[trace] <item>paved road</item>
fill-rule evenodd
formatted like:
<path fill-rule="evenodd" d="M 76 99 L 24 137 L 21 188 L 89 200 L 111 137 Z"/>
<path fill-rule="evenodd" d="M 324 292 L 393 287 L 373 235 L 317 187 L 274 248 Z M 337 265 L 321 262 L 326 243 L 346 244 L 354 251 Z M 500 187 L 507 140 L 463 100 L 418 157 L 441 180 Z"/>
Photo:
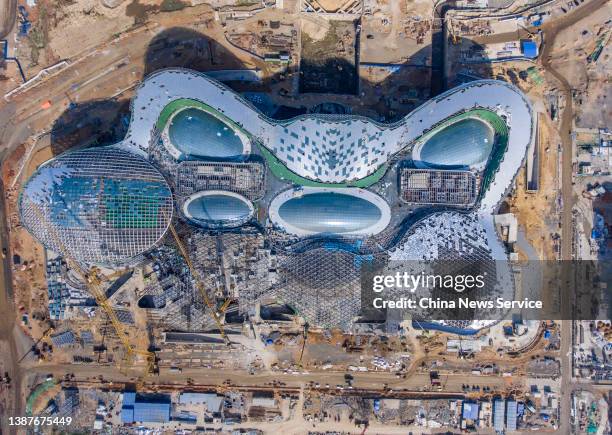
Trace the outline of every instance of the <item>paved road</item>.
<path fill-rule="evenodd" d="M 80 94 L 84 100 L 94 94 L 101 95 L 105 88 L 109 91 L 107 95 L 112 95 L 123 88 L 134 84 L 141 78 L 143 55 L 152 36 L 147 30 L 130 37 L 130 42 L 115 46 L 108 50 L 98 50 L 95 55 L 85 59 L 46 81 L 43 85 L 34 88 L 0 109 L 0 118 L 8 121 L 0 135 L 0 140 L 8 150 L 17 145 L 33 132 L 46 129 L 68 104 L 66 92 L 70 91 L 71 95 Z M 565 208 L 562 218 L 563 238 L 569 245 L 561 248 L 564 258 L 571 254 L 571 237 L 566 237 L 571 231 L 571 138 L 568 127 L 564 129 L 563 191 Z M 14 310 L 10 293 L 9 265 L 8 258 L 0 265 L 5 287 L 0 296 L 0 340 L 9 340 L 13 356 L 18 354 L 11 332 L 14 325 Z M 547 57 L 557 32 L 599 9 L 606 4 L 606 0 L 594 0 L 544 27 L 546 45 L 543 50 L 543 66 L 551 68 Z M 416 375 L 407 380 L 398 380 L 388 375 L 368 374 L 363 376 L 364 384 L 388 381 L 390 385 L 421 387 L 428 385 L 428 379 Z M 72 366 L 48 367 L 32 368 L 33 372 L 49 371 L 60 374 L 72 371 L 82 373 L 85 377 L 108 372 L 109 378 L 118 372 L 115 368 L 76 368 Z M 451 375 L 447 388 L 459 388 L 464 383 L 498 386 L 506 382 L 502 378 L 456 377 Z M 298 380 L 325 379 L 332 385 L 344 383 L 342 374 L 302 375 Z M 256 383 L 288 378 L 297 384 L 297 376 L 272 374 L 274 375 L 247 377 Z M 571 341 L 570 324 L 564 324 L 562 331 L 562 350 L 568 352 Z M 571 127 L 573 112 L 570 98 L 566 98 L 569 104 L 562 116 L 562 126 Z M 563 368 L 564 382 L 572 382 L 568 359 L 564 358 Z M 10 364 L 15 385 L 20 382 L 19 368 L 13 360 Z M 17 397 L 18 388 L 14 388 L 16 413 L 21 413 L 22 402 Z M 50 99 L 54 106 L 48 110 L 41 110 L 40 103 Z M 9 11 L 16 0 L 0 0 Z M 228 373 L 210 373 L 217 380 L 227 378 Z M 0 237 L 3 247 L 6 240 L 4 220 Z M 563 85 L 563 77 L 556 72 L 550 71 Z M 186 372 L 174 377 L 185 379 Z M 564 400 L 562 406 L 569 406 L 569 400 Z M 109 67 L 120 64 L 124 66 L 113 69 Z M 108 73 L 100 76 L 100 72 L 108 69 Z M 569 408 L 562 414 L 569 417 Z M 129 59 L 126 65 L 123 60 L 127 55 Z M 4 217 L 4 212 L 0 209 L 0 215 Z M 362 381 L 360 374 L 357 383 Z M 516 39 L 516 32 L 511 37 Z M 74 91 L 75 84 L 79 90 Z"/>

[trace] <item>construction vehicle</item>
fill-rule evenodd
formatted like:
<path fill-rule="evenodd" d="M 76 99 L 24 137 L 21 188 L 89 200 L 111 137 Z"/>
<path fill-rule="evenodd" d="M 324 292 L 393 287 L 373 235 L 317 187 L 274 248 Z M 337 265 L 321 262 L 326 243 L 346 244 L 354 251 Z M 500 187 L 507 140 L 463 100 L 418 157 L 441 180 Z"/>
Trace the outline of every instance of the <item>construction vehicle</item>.
<path fill-rule="evenodd" d="M 518 24 L 518 28 L 519 27 L 523 30 L 528 34 L 530 38 L 534 38 L 538 35 L 535 34 L 526 27 L 522 25 Z M 520 36 L 520 33 L 519 34 Z"/>
<path fill-rule="evenodd" d="M 129 341 L 128 335 L 113 309 L 106 298 L 98 268 L 93 267 L 88 271 L 77 261 L 73 259 L 70 253 L 61 240 L 54 227 L 48 223 L 44 215 L 35 201 L 32 201 L 33 209 L 37 215 L 41 223 L 45 228 L 53 239 L 60 252 L 59 253 L 71 270 L 80 275 L 88 289 L 96 301 L 97 305 L 105 311 L 115 331 L 125 350 L 125 366 L 120 369 L 128 369 L 133 363 L 133 359 L 134 355 L 140 355 L 146 357 L 146 366 L 145 371 L 141 379 L 145 376 L 154 371 L 156 361 L 154 353 L 147 351 L 138 350 L 133 348 Z"/>
<path fill-rule="evenodd" d="M 55 330 L 53 327 L 49 327 L 45 332 L 38 342 L 43 342 L 47 340 Z"/>
<path fill-rule="evenodd" d="M 192 276 L 205 304 L 209 310 L 213 318 L 226 345 L 232 345 L 224 331 L 224 327 L 221 321 L 221 316 L 216 307 L 210 299 L 207 290 L 205 289 L 199 274 L 195 268 L 184 245 L 181 240 L 170 218 L 169 228 L 179 250 Z M 225 301 L 224 305 L 229 305 L 229 301 Z"/>

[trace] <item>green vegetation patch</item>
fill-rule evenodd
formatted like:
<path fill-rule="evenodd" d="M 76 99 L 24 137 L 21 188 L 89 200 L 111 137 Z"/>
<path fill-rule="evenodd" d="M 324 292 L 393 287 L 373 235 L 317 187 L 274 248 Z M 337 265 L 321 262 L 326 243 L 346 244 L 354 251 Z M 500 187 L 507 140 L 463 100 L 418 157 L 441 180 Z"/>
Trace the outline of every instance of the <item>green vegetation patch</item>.
<path fill-rule="evenodd" d="M 26 416 L 31 416 L 33 411 L 33 405 L 41 395 L 47 391 L 55 386 L 57 382 L 53 379 L 46 381 L 36 387 L 36 388 L 28 397 L 26 403 L 26 408 L 25 410 Z"/>
<path fill-rule="evenodd" d="M 160 5 L 160 11 L 163 12 L 169 12 L 181 10 L 187 6 L 187 4 L 180 0 L 163 0 L 161 4 Z"/>
<path fill-rule="evenodd" d="M 533 67 L 529 67 L 526 71 L 529 77 L 536 85 L 540 85 L 544 83 L 544 80 L 538 71 L 536 67 L 532 66 Z"/>

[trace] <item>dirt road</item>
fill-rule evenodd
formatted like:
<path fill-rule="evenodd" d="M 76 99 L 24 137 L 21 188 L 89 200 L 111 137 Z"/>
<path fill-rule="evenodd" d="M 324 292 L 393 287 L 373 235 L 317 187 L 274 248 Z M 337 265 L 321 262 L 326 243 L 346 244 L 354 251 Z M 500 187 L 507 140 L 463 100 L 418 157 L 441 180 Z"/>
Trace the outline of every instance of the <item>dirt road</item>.
<path fill-rule="evenodd" d="M 22 374 L 18 363 L 19 353 L 18 347 L 15 338 L 15 308 L 13 303 L 10 255 L 6 255 L 0 262 L 0 341 L 5 349 L 8 349 L 8 353 L 4 353 L 0 356 L 5 371 L 7 371 L 11 379 L 11 390 L 7 393 L 10 397 L 7 398 L 8 403 L 8 408 L 4 410 L 5 415 L 19 416 L 23 415 L 22 403 L 20 395 L 22 388 Z M 8 237 L 4 198 L 4 187 L 0 179 L 0 249 L 8 254 Z M 7 420 L 3 417 L 1 423 L 2 433 L 12 433 L 7 426 Z"/>
<path fill-rule="evenodd" d="M 565 99 L 565 105 L 561 118 L 559 131 L 562 148 L 562 192 L 561 192 L 563 204 L 561 215 L 561 259 L 565 261 L 571 260 L 573 256 L 573 220 L 572 211 L 574 203 L 574 193 L 572 177 L 574 152 L 573 147 L 572 133 L 574 117 L 572 90 L 570 85 L 566 78 L 552 66 L 552 54 L 555 40 L 559 32 L 565 29 L 602 8 L 608 6 L 607 0 L 593 0 L 576 9 L 572 12 L 543 26 L 543 44 L 540 56 L 542 67 L 553 76 L 558 82 Z M 572 321 L 564 321 L 561 330 L 561 376 L 562 384 L 561 391 L 568 393 L 572 390 L 573 379 L 572 366 Z M 567 434 L 571 433 L 570 418 L 570 397 L 561 401 L 559 433 Z M 575 277 L 570 276 L 571 268 L 566 268 L 567 275 L 564 279 L 569 280 Z M 562 300 L 561 304 L 572 304 L 570 300 Z M 567 298 L 567 293 L 561 296 Z"/>
<path fill-rule="evenodd" d="M 257 388 L 268 385 L 275 381 L 285 383 L 287 388 L 297 388 L 310 382 L 319 383 L 319 388 L 326 390 L 328 385 L 332 391 L 347 391 L 343 372 L 325 371 L 288 374 L 281 372 L 264 372 L 251 375 L 242 371 L 222 369 L 183 369 L 181 373 L 173 373 L 166 369 L 162 369 L 160 375 L 147 377 L 143 386 L 153 389 L 157 386 L 164 385 L 169 386 L 176 385 L 176 389 L 186 388 L 186 379 L 192 379 L 191 385 L 212 386 L 218 385 L 228 378 L 232 384 L 245 388 Z M 28 374 L 45 375 L 51 373 L 60 380 L 67 374 L 73 374 L 76 382 L 97 382 L 101 375 L 108 386 L 108 381 L 117 382 L 135 382 L 141 373 L 142 368 L 134 368 L 124 375 L 115 367 L 94 365 L 90 366 L 79 364 L 45 364 L 28 367 Z M 399 379 L 390 372 L 369 372 L 351 372 L 354 377 L 353 385 L 355 389 L 385 390 L 381 387 L 386 384 L 395 391 L 405 390 L 415 392 L 424 392 L 431 391 L 429 373 L 416 373 L 405 379 Z M 509 378 L 497 376 L 482 376 L 463 373 L 445 374 L 440 376 L 443 394 L 455 393 L 463 395 L 463 384 L 485 386 L 497 391 L 503 391 L 509 383 Z M 344 390 L 338 390 L 337 385 L 343 386 Z"/>
<path fill-rule="evenodd" d="M 572 212 L 574 201 L 574 196 L 572 180 L 573 151 L 572 142 L 572 132 L 574 116 L 572 92 L 571 87 L 567 79 L 552 66 L 552 54 L 554 43 L 558 33 L 571 26 L 582 19 L 596 12 L 603 7 L 608 7 L 608 0 L 592 0 L 564 16 L 544 25 L 542 29 L 543 33 L 543 42 L 540 56 L 542 67 L 558 81 L 565 100 L 565 107 L 561 116 L 559 132 L 561 140 L 563 157 L 562 164 L 562 195 L 563 207 L 561 217 L 561 230 L 562 234 L 561 245 L 561 254 L 562 260 L 572 260 L 572 247 L 573 231 Z"/>

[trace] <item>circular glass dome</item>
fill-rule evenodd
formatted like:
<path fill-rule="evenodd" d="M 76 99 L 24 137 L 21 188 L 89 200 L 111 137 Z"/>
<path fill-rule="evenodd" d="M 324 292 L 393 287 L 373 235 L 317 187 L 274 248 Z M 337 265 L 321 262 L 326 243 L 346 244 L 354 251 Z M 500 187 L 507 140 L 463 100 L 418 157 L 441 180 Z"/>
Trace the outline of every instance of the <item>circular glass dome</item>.
<path fill-rule="evenodd" d="M 482 121 L 472 118 L 456 122 L 440 131 L 427 140 L 413 156 L 416 165 L 446 169 L 455 169 L 473 167 L 482 167 L 486 162 L 493 146 L 494 136 L 492 128 Z"/>
<path fill-rule="evenodd" d="M 168 130 L 169 139 L 172 143 L 182 154 L 194 157 L 211 158 L 234 158 L 243 154 L 244 148 L 242 140 L 232 127 L 205 111 L 195 108 L 188 108 L 178 112 L 172 118 Z"/>
<path fill-rule="evenodd" d="M 383 212 L 376 204 L 360 197 L 341 193 L 324 191 L 305 194 L 301 196 L 288 199 L 279 206 L 278 215 L 282 221 L 286 222 L 301 231 L 308 233 L 330 233 L 341 234 L 362 232 L 377 225 L 383 217 Z"/>
<path fill-rule="evenodd" d="M 161 238 L 167 229 L 173 212 L 173 202 L 170 188 L 158 170 L 145 159 L 114 146 L 85 149 L 66 153 L 42 165 L 27 182 L 20 197 L 21 222 L 46 247 L 58 253 L 68 252 L 76 259 L 89 264 L 102 264 L 106 265 L 123 264 L 154 246 Z"/>
<path fill-rule="evenodd" d="M 206 191 L 197 193 L 188 198 L 183 207 L 184 214 L 187 218 L 200 225 L 207 227 L 233 227 L 241 225 L 246 222 L 252 217 L 254 210 L 253 206 L 247 199 L 240 195 L 232 192 L 216 191 Z"/>

